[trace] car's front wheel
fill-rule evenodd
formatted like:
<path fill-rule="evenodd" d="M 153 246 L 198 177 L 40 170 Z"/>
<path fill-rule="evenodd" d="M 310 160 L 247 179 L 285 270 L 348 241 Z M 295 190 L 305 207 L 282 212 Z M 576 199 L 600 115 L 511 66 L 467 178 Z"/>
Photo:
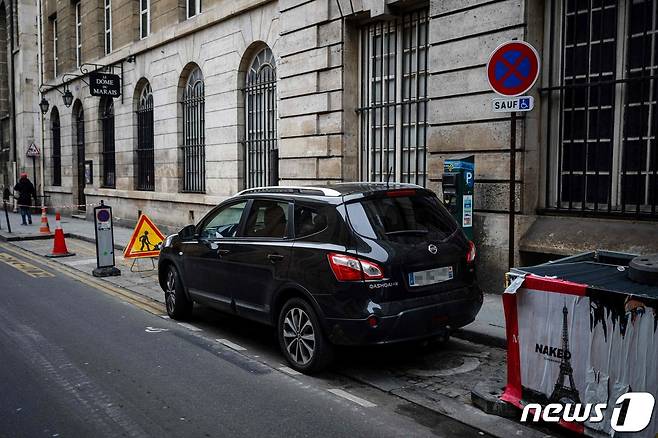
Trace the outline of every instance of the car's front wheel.
<path fill-rule="evenodd" d="M 333 354 L 332 347 L 326 339 L 320 328 L 319 320 L 314 310 L 305 300 L 298 298 L 292 298 L 283 306 L 278 319 L 278 334 L 281 350 L 293 369 L 305 373 L 311 373 L 319 371 L 326 367 L 331 361 Z"/>
<path fill-rule="evenodd" d="M 187 318 L 191 315 L 193 304 L 186 295 L 177 270 L 174 266 L 169 266 L 167 269 L 164 293 L 165 291 L 165 301 L 167 313 L 170 318 L 178 320 Z"/>

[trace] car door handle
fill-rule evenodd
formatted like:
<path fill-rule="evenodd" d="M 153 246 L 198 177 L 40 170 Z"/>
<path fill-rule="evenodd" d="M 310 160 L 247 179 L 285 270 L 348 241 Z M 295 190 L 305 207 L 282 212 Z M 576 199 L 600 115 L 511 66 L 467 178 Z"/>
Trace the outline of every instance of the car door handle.
<path fill-rule="evenodd" d="M 220 257 L 221 257 L 230 253 L 230 250 L 226 249 L 218 249 L 217 252 L 217 256 Z"/>
<path fill-rule="evenodd" d="M 268 254 L 267 257 L 270 261 L 270 262 L 275 263 L 280 261 L 284 259 L 284 256 L 279 254 L 274 253 L 272 254 Z"/>

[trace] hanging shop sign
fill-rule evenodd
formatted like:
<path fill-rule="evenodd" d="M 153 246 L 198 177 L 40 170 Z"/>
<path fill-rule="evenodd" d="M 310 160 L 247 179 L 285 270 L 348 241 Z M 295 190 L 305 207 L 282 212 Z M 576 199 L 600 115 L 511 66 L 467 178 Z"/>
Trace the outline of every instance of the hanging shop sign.
<path fill-rule="evenodd" d="M 90 83 L 90 94 L 93 96 L 98 96 L 100 97 L 105 96 L 114 98 L 121 96 L 121 91 L 120 76 L 113 74 L 94 72 L 89 73 Z"/>

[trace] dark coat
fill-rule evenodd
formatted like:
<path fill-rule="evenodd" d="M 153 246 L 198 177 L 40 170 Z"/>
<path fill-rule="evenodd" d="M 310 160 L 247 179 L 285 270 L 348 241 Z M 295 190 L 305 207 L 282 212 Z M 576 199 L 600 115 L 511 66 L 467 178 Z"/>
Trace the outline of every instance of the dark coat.
<path fill-rule="evenodd" d="M 31 202 L 32 198 L 36 199 L 36 191 L 34 186 L 32 182 L 27 178 L 21 178 L 14 188 L 14 191 L 19 193 L 18 200 L 18 205 L 32 205 Z"/>

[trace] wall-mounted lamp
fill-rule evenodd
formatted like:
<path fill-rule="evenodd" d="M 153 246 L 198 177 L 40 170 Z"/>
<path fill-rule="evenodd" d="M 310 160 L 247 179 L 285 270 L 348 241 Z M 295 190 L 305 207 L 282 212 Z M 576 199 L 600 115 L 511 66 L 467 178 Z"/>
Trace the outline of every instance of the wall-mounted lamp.
<path fill-rule="evenodd" d="M 62 95 L 63 102 L 66 107 L 69 108 L 71 105 L 73 101 L 73 96 L 69 89 L 67 87 Z"/>
<path fill-rule="evenodd" d="M 44 114 L 45 115 L 48 111 L 49 107 L 49 103 L 47 99 L 43 96 L 39 104 L 42 114 Z"/>

